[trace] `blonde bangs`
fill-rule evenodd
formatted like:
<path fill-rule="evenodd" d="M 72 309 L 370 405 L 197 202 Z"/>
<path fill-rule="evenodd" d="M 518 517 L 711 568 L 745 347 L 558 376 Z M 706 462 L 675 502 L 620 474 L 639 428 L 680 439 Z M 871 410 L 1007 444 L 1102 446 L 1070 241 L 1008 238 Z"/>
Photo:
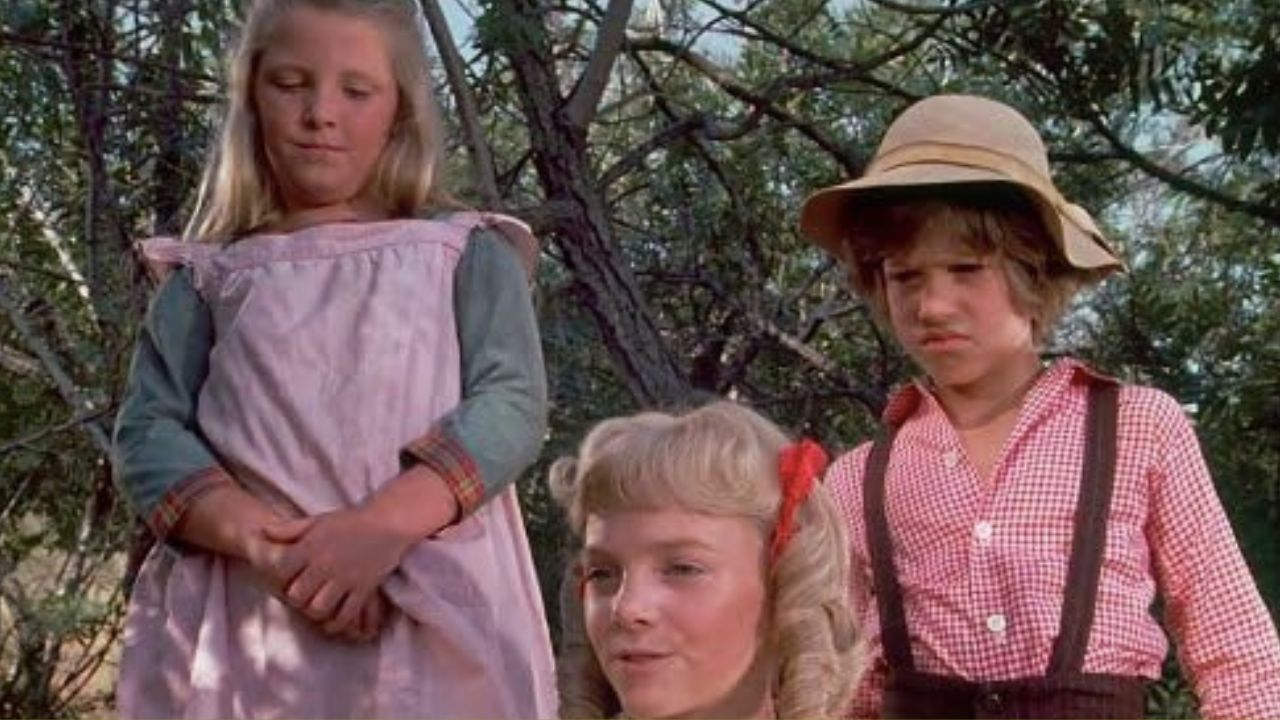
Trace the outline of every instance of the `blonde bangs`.
<path fill-rule="evenodd" d="M 739 515 L 757 519 L 766 529 L 778 502 L 777 455 L 787 441 L 785 435 L 750 412 L 727 403 L 716 403 L 677 417 L 653 413 L 605 421 L 588 435 L 577 460 L 560 461 L 553 469 L 553 487 L 568 509 L 571 523 L 580 532 L 588 514 L 677 507 L 688 511 L 719 515 Z"/>

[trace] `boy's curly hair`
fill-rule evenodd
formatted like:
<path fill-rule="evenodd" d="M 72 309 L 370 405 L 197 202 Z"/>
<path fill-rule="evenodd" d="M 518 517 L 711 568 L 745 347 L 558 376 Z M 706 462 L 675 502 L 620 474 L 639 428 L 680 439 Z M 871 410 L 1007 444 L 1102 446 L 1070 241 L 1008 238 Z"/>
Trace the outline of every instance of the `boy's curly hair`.
<path fill-rule="evenodd" d="M 931 186 L 864 194 L 846 208 L 848 233 L 841 258 L 853 289 L 870 304 L 874 317 L 883 325 L 890 326 L 882 263 L 888 255 L 909 250 L 924 228 L 941 224 L 950 230 L 956 241 L 981 255 L 995 255 L 1008 281 L 1014 306 L 1031 317 L 1033 337 L 1038 346 L 1043 344 L 1077 292 L 1103 278 L 1107 269 L 1090 271 L 1074 268 L 1060 257 L 1033 201 L 1015 187 L 997 183 L 977 183 L 939 188 Z"/>

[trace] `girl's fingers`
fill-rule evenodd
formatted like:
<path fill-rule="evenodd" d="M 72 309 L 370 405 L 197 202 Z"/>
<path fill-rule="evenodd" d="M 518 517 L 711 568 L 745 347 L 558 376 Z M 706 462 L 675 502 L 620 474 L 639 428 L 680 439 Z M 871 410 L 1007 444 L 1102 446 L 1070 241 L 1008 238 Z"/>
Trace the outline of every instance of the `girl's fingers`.
<path fill-rule="evenodd" d="M 311 528 L 315 521 L 313 517 L 283 520 L 263 526 L 262 531 L 265 537 L 275 542 L 282 543 L 289 543 L 297 541 Z"/>
<path fill-rule="evenodd" d="M 367 603 L 366 596 L 362 596 L 358 593 L 353 592 L 347 594 L 330 619 L 323 624 L 323 631 L 330 635 L 340 635 L 352 640 L 362 640 L 360 629 L 361 611 Z"/>
<path fill-rule="evenodd" d="M 361 615 L 361 631 L 370 639 L 375 638 L 381 631 L 387 611 L 387 604 L 380 591 L 376 591 L 366 602 Z"/>
<path fill-rule="evenodd" d="M 305 612 L 312 599 L 326 581 L 326 577 L 313 566 L 307 566 L 290 581 L 284 591 L 285 596 L 292 607 Z"/>
<path fill-rule="evenodd" d="M 273 565 L 273 572 L 283 588 L 288 586 L 297 579 L 307 566 L 306 555 L 293 545 L 276 545 L 282 550 L 276 555 Z"/>
<path fill-rule="evenodd" d="M 308 602 L 304 612 L 308 617 L 317 622 L 326 622 L 332 619 L 336 613 L 341 603 L 350 593 L 330 580 L 321 584 L 319 588 Z"/>

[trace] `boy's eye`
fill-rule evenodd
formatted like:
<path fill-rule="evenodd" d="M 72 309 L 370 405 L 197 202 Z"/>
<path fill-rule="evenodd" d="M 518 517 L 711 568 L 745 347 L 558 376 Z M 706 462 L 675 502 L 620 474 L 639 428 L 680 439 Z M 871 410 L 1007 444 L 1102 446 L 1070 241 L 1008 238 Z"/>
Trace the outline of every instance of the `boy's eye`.
<path fill-rule="evenodd" d="M 920 271 L 909 269 L 901 269 L 899 270 L 891 270 L 886 273 L 886 277 L 890 283 L 899 284 L 908 283 L 916 279 L 920 276 Z"/>
<path fill-rule="evenodd" d="M 985 264 L 978 262 L 966 262 L 962 263 L 955 263 L 949 266 L 950 272 L 957 274 L 971 274 L 979 272 L 985 268 Z"/>
<path fill-rule="evenodd" d="M 370 89 L 362 87 L 344 87 L 344 92 L 349 98 L 357 100 L 362 100 L 369 97 L 374 93 Z"/>

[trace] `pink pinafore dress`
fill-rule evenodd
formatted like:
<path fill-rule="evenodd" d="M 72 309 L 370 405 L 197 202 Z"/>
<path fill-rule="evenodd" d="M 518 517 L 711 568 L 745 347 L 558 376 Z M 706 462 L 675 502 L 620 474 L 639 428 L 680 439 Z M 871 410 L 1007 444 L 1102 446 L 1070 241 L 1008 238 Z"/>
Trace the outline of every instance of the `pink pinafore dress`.
<path fill-rule="evenodd" d="M 472 229 L 485 223 L 518 240 L 529 240 L 525 226 L 501 216 L 460 213 L 444 221 L 418 219 L 319 226 L 284 235 L 255 235 L 225 247 L 158 240 L 143 244 L 151 263 L 191 266 L 196 289 L 210 308 L 215 332 L 208 377 L 198 396 L 198 423 L 210 446 L 242 486 L 286 515 L 311 515 L 355 505 L 400 471 L 400 450 L 460 403 L 460 356 L 453 307 L 453 273 Z M 379 717 L 426 718 L 539 718 L 555 716 L 554 668 L 541 599 L 514 487 L 509 487 L 464 521 L 413 547 L 382 588 L 394 607 L 379 638 L 367 644 L 332 639 L 268 592 L 241 560 L 159 543 L 146 559 L 132 595 L 119 680 L 119 710 L 128 717 L 258 718 Z"/>

